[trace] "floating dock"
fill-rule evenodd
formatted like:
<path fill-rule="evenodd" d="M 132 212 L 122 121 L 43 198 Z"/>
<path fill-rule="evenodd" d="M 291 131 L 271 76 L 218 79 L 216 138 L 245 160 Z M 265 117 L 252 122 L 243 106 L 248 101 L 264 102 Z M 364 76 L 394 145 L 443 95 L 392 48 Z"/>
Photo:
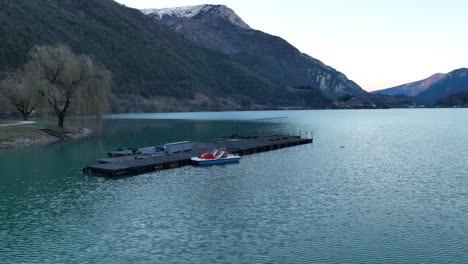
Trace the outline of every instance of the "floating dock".
<path fill-rule="evenodd" d="M 98 160 L 96 164 L 88 166 L 82 170 L 85 173 L 95 173 L 110 176 L 114 176 L 144 173 L 189 165 L 193 164 L 190 159 L 207 152 L 211 152 L 216 149 L 220 149 L 235 154 L 244 155 L 313 143 L 313 137 L 306 137 L 286 135 L 241 136 L 237 135 L 234 135 L 218 139 L 196 142 L 191 142 L 190 147 L 186 147 L 178 152 L 168 152 L 159 146 L 149 148 L 155 148 L 153 153 L 137 151 L 136 149 L 130 150 L 121 150 L 108 153 L 108 157 Z M 142 150 L 147 150 L 149 147 L 141 149 Z"/>

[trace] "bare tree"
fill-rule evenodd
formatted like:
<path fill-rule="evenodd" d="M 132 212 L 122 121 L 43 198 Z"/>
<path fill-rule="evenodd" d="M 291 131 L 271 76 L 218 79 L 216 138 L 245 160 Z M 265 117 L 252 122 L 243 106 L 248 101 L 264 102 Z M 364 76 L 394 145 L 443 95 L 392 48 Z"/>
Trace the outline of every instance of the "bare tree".
<path fill-rule="evenodd" d="M 34 112 L 39 105 L 40 101 L 37 84 L 32 79 L 28 77 L 23 74 L 11 74 L 4 79 L 0 81 L 0 88 L 1 92 L 15 107 L 22 115 L 24 120 L 28 120 L 29 116 Z"/>
<path fill-rule="evenodd" d="M 104 67 L 97 64 L 89 57 L 85 55 L 77 55 L 67 46 L 59 44 L 54 46 L 34 46 L 29 53 L 29 60 L 25 67 L 28 72 L 34 73 L 36 81 L 42 83 L 39 93 L 43 96 L 54 111 L 58 118 L 58 126 L 63 127 L 65 118 L 69 113 L 70 108 L 73 103 L 77 104 L 84 101 L 77 98 L 85 96 L 90 100 L 103 101 L 100 103 L 107 106 L 107 96 L 110 90 L 108 82 L 110 74 Z"/>

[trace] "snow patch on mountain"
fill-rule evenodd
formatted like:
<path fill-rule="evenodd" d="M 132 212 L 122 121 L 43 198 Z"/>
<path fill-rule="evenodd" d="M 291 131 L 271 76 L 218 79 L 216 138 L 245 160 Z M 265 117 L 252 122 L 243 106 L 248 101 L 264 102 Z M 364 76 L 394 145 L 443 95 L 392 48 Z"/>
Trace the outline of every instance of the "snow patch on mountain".
<path fill-rule="evenodd" d="M 172 8 L 152 9 L 144 9 L 140 10 L 145 14 L 148 15 L 153 14 L 157 16 L 160 20 L 166 16 L 183 17 L 192 18 L 197 15 L 201 13 L 203 13 L 213 8 L 214 6 L 204 4 L 206 5 L 188 6 L 176 7 Z"/>
<path fill-rule="evenodd" d="M 171 8 L 153 9 L 142 9 L 141 11 L 146 15 L 154 17 L 160 20 L 164 19 L 166 17 L 183 17 L 192 19 L 196 16 L 211 11 L 213 11 L 209 13 L 215 14 L 226 19 L 232 23 L 236 25 L 245 29 L 251 29 L 234 11 L 226 6 L 222 5 L 212 5 L 204 4 L 206 5 L 189 6 L 175 7 Z"/>

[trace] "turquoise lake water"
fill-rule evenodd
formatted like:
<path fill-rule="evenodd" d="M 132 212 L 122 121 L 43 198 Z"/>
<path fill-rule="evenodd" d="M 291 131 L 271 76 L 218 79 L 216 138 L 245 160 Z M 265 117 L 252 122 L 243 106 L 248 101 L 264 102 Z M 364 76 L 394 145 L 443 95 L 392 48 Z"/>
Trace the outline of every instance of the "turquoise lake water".
<path fill-rule="evenodd" d="M 409 109 L 403 110 L 296 111 L 154 114 L 108 116 L 103 135 L 79 141 L 0 151 L 0 263 L 438 263 L 468 263 L 468 109 Z M 242 157 L 241 163 L 211 167 L 188 167 L 115 179 L 81 174 L 81 168 L 90 164 L 110 150 L 185 140 L 208 139 L 234 133 L 252 134 L 292 133 L 314 131 L 314 144 L 306 145 Z"/>

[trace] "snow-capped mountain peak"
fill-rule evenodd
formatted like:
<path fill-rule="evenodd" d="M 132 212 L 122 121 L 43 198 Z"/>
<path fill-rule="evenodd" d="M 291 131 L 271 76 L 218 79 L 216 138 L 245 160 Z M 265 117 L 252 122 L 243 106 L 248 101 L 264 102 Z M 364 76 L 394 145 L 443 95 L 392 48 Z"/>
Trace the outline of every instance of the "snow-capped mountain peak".
<path fill-rule="evenodd" d="M 141 10 L 144 14 L 148 15 L 152 14 L 156 15 L 160 19 L 164 18 L 165 16 L 182 17 L 192 18 L 197 15 L 201 13 L 203 13 L 211 9 L 213 6 L 204 4 L 206 5 L 188 6 L 176 7 L 172 8 L 152 9 L 145 9 Z"/>
<path fill-rule="evenodd" d="M 183 17 L 192 19 L 196 16 L 212 11 L 217 15 L 224 18 L 228 20 L 232 23 L 236 25 L 246 29 L 250 29 L 250 27 L 231 9 L 226 6 L 222 5 L 213 5 L 203 4 L 205 5 L 189 6 L 175 7 L 171 8 L 153 9 L 144 9 L 140 10 L 146 15 L 149 15 L 161 20 L 167 17 Z"/>

